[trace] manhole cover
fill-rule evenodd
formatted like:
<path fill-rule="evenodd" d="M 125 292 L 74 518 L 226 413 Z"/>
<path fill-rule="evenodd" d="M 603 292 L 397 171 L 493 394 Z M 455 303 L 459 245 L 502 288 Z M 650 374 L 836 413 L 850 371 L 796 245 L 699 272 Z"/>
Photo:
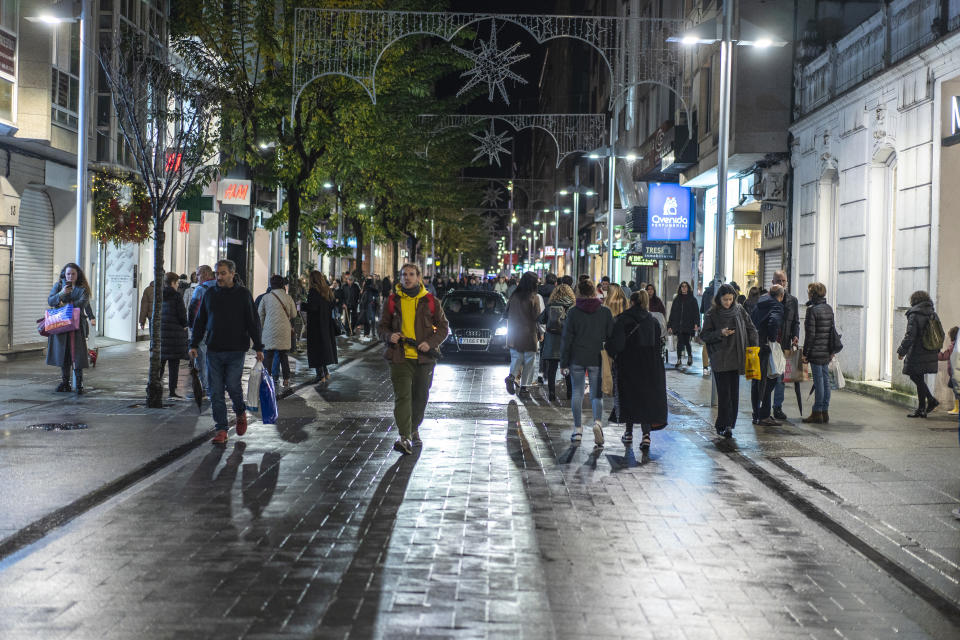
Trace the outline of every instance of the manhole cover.
<path fill-rule="evenodd" d="M 32 425 L 27 428 L 34 429 L 41 429 L 47 431 L 53 431 L 76 430 L 87 429 L 88 425 L 84 423 L 41 423 Z"/>

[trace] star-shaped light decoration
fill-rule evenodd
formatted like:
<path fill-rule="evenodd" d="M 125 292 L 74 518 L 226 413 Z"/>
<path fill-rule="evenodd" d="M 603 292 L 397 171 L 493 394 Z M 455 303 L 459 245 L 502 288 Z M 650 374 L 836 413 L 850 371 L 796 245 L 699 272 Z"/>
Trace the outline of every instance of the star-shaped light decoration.
<path fill-rule="evenodd" d="M 492 184 L 484 190 L 484 195 L 481 202 L 483 206 L 493 209 L 498 208 L 502 198 L 501 199 L 502 190 L 498 187 Z"/>
<path fill-rule="evenodd" d="M 454 46 L 455 50 L 472 60 L 474 64 L 474 68 L 462 73 L 460 77 L 469 77 L 468 81 L 458 93 L 457 97 L 484 81 L 488 86 L 488 100 L 493 102 L 495 91 L 499 91 L 506 104 L 510 105 L 504 82 L 509 79 L 522 84 L 527 84 L 526 80 L 518 74 L 510 70 L 511 65 L 529 57 L 529 54 L 513 55 L 519 46 L 520 41 L 502 51 L 498 49 L 497 40 L 497 27 L 495 21 L 492 21 L 491 34 L 489 42 L 480 41 L 480 46 L 479 50 L 470 51 Z"/>
<path fill-rule="evenodd" d="M 491 119 L 489 130 L 485 131 L 483 135 L 469 134 L 482 144 L 474 149 L 478 153 L 473 157 L 472 162 L 477 160 L 483 156 L 487 155 L 490 166 L 496 161 L 497 166 L 501 166 L 499 154 L 504 153 L 510 156 L 510 152 L 505 148 L 505 143 L 511 141 L 512 137 L 507 136 L 506 132 L 500 134 L 496 134 L 494 128 L 494 123 Z"/>

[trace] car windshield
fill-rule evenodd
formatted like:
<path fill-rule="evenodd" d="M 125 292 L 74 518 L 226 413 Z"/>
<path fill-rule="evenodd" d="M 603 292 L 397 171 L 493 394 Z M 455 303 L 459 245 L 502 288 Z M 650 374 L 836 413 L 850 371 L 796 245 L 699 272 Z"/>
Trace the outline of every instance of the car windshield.
<path fill-rule="evenodd" d="M 443 305 L 444 311 L 448 314 L 473 314 L 502 315 L 505 310 L 505 305 L 501 297 L 491 295 L 474 295 L 457 293 L 451 294 L 444 298 Z"/>

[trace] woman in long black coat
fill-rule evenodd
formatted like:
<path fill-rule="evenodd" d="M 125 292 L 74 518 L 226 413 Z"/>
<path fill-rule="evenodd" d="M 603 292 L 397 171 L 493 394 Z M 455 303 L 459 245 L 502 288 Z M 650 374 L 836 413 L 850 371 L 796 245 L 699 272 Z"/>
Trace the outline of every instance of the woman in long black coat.
<path fill-rule="evenodd" d="M 682 359 L 682 350 L 686 350 L 688 357 L 688 366 L 692 366 L 692 354 L 691 339 L 699 328 L 700 318 L 699 305 L 691 290 L 689 283 L 685 281 L 680 283 L 677 294 L 672 303 L 668 323 L 668 331 L 677 336 L 677 367 L 680 367 Z"/>
<path fill-rule="evenodd" d="M 626 422 L 626 429 L 622 439 L 626 445 L 633 441 L 633 425 L 640 424 L 643 434 L 640 448 L 645 451 L 650 448 L 650 431 L 664 428 L 667 423 L 667 407 L 665 373 L 660 353 L 661 346 L 661 325 L 648 311 L 649 299 L 647 293 L 641 290 L 631 294 L 632 306 L 616 318 L 612 334 L 605 344 L 605 349 L 614 360 L 614 390 L 615 406 L 611 422 Z"/>
<path fill-rule="evenodd" d="M 90 304 L 90 287 L 81 268 L 76 263 L 68 263 L 61 271 L 58 281 L 53 286 L 48 297 L 48 305 L 52 308 L 57 308 L 71 303 L 75 309 L 80 309 L 80 326 L 78 330 L 48 336 L 46 365 L 61 367 L 62 380 L 56 392 L 71 392 L 71 369 L 76 379 L 76 393 L 83 394 L 83 369 L 90 367 L 86 340 L 89 330 L 87 315 Z"/>
<path fill-rule="evenodd" d="M 178 281 L 178 274 L 169 271 L 164 278 L 165 284 L 162 294 L 162 299 L 160 327 L 161 339 L 160 349 L 161 355 L 161 378 L 165 366 L 169 373 L 168 385 L 169 397 L 174 398 L 182 398 L 176 391 L 177 387 L 180 361 L 188 358 L 187 354 L 188 346 L 187 331 L 188 325 L 186 309 L 181 292 L 176 288 Z"/>
<path fill-rule="evenodd" d="M 327 367 L 338 362 L 337 353 L 335 324 L 332 313 L 339 308 L 335 305 L 335 297 L 324 276 L 319 271 L 311 271 L 306 304 L 307 316 L 307 340 L 308 366 L 317 370 L 315 382 L 329 382 L 329 372 Z"/>
<path fill-rule="evenodd" d="M 914 413 L 907 416 L 912 418 L 917 417 L 923 418 L 939 404 L 925 383 L 924 375 L 938 373 L 938 357 L 940 348 L 933 350 L 925 349 L 923 342 L 923 337 L 929 323 L 936 316 L 933 303 L 927 291 L 915 291 L 910 298 L 910 309 L 906 312 L 907 320 L 907 329 L 898 351 L 899 359 L 904 360 L 903 371 L 917 387 L 918 407 Z"/>

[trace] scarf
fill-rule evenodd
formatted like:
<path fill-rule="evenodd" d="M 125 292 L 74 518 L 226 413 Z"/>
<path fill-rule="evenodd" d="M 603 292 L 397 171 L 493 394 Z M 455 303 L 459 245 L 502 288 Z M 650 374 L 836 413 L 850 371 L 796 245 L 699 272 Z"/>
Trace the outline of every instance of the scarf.
<path fill-rule="evenodd" d="M 593 313 L 597 311 L 601 305 L 601 300 L 597 298 L 581 298 L 576 301 L 576 307 L 588 313 Z"/>
<path fill-rule="evenodd" d="M 403 293 L 412 298 L 416 297 L 420 293 L 421 289 L 421 285 L 419 284 L 414 287 L 409 289 L 405 288 L 398 284 L 398 287 Z"/>

